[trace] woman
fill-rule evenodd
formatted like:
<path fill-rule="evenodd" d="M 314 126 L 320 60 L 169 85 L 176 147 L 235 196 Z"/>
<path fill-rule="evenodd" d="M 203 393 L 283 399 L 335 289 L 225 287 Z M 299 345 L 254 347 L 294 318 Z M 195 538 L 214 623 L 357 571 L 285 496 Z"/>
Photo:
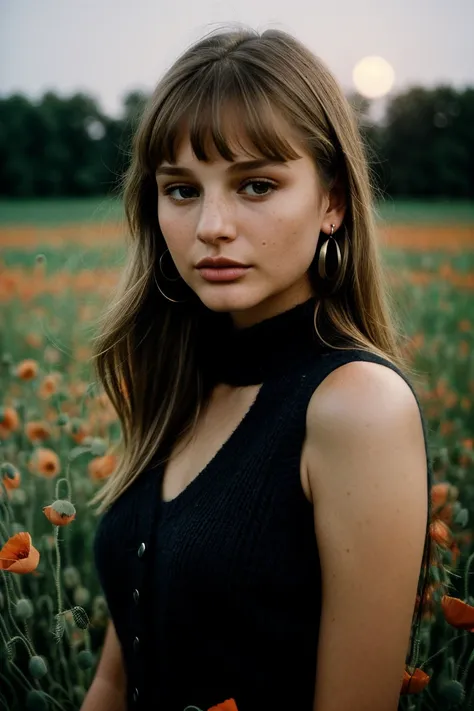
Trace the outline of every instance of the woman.
<path fill-rule="evenodd" d="M 182 55 L 162 78 L 147 106 L 134 139 L 132 161 L 125 180 L 124 197 L 131 238 L 127 268 L 96 345 L 98 375 L 120 416 L 123 429 L 123 455 L 118 469 L 92 501 L 102 514 L 95 541 L 96 566 L 112 616 L 97 674 L 83 709 L 124 708 L 182 711 L 187 705 L 204 709 L 233 698 L 240 711 L 259 709 L 311 711 L 392 711 L 396 709 L 410 640 L 412 653 L 422 605 L 414 615 L 417 592 L 422 599 L 430 555 L 428 529 L 430 472 L 422 414 L 402 364 L 381 271 L 366 160 L 355 120 L 338 84 L 324 65 L 293 37 L 276 29 L 259 33 L 242 29 L 209 35 Z"/>

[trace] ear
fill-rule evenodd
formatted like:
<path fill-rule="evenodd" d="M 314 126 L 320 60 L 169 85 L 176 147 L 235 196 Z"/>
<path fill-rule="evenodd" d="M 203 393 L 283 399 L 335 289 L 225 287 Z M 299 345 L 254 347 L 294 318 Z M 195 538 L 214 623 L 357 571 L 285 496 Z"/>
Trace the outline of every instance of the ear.
<path fill-rule="evenodd" d="M 346 206 L 347 202 L 346 197 L 346 187 L 339 174 L 328 196 L 328 205 L 325 213 L 323 216 L 322 228 L 324 232 L 331 233 L 331 224 L 335 225 L 335 232 L 338 230 L 344 219 L 346 211 Z"/>

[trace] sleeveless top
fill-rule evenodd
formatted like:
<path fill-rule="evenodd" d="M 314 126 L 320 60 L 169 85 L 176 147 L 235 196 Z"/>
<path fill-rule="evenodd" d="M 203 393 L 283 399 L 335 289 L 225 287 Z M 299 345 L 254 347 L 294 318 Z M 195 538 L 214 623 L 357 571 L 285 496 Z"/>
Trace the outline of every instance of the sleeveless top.
<path fill-rule="evenodd" d="M 183 711 L 188 706 L 204 710 L 233 697 L 240 711 L 256 711 L 261 709 L 313 711 L 321 601 L 321 571 L 311 503 L 305 497 L 300 480 L 300 461 L 304 438 L 307 406 L 316 388 L 332 371 L 352 361 L 370 361 L 395 370 L 413 388 L 402 373 L 386 359 L 357 349 L 343 350 L 325 349 L 317 340 L 313 325 L 314 297 L 306 302 L 248 328 L 227 331 L 218 356 L 209 360 L 219 382 L 241 385 L 264 383 L 248 413 L 207 466 L 176 498 L 165 503 L 160 496 L 164 465 L 148 468 L 100 519 L 94 542 L 95 565 L 121 645 L 127 677 L 127 708 L 132 710 Z M 428 476 L 431 481 L 430 462 L 427 449 Z"/>

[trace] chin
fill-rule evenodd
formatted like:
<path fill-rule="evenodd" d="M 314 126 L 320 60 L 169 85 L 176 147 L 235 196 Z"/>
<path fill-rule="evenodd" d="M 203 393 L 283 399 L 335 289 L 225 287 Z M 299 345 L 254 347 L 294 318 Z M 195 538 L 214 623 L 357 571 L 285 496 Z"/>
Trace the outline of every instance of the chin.
<path fill-rule="evenodd" d="M 215 286 L 208 288 L 200 289 L 196 292 L 198 297 L 205 306 L 211 310 L 217 312 L 235 312 L 248 310 L 254 308 L 267 298 L 265 295 L 257 295 L 241 285 L 234 284 L 230 284 Z"/>

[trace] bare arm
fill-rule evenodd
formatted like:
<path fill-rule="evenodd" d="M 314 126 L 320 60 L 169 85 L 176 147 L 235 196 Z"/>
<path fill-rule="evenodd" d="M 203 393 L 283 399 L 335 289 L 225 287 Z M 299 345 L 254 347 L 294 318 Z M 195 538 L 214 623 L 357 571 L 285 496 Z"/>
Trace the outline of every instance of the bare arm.
<path fill-rule="evenodd" d="M 308 474 L 313 496 L 315 529 L 320 552 L 323 585 L 321 622 L 318 646 L 318 660 L 313 711 L 396 711 L 398 703 L 425 540 L 428 504 L 426 458 L 420 415 L 416 401 L 406 383 L 393 371 L 379 364 L 357 362 L 345 365 L 333 372 L 313 395 L 307 414 Z"/>
<path fill-rule="evenodd" d="M 94 679 L 81 707 L 81 711 L 117 711 L 126 711 L 126 680 L 121 649 L 112 620 L 110 620 L 108 626 L 101 656 Z"/>

